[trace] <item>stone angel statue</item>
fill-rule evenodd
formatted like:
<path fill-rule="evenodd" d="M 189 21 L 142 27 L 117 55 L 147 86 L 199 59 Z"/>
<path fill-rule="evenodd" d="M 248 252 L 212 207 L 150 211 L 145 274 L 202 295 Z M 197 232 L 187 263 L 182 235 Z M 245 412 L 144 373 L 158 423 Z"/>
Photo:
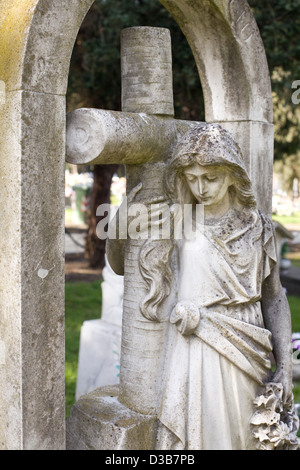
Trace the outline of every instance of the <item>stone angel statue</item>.
<path fill-rule="evenodd" d="M 169 295 L 172 272 L 170 261 L 175 252 L 177 259 L 176 287 L 176 300 L 168 313 L 169 325 L 166 337 L 158 415 L 159 424 L 157 448 L 163 450 L 218 450 L 297 449 L 299 445 L 296 435 L 299 423 L 294 411 L 292 389 L 292 349 L 290 311 L 286 296 L 281 286 L 277 261 L 275 235 L 271 220 L 259 211 L 240 149 L 229 132 L 214 123 L 193 127 L 176 146 L 165 172 L 166 199 L 178 207 L 192 205 L 192 225 L 195 237 L 187 237 L 185 233 L 180 239 L 147 242 L 141 252 L 141 270 L 147 272 L 148 283 L 152 276 L 152 304 L 148 294 L 146 308 L 142 304 L 141 311 L 153 321 L 160 321 L 153 313 L 165 295 Z M 196 210 L 199 205 L 203 208 L 203 219 L 197 220 Z M 146 249 L 152 244 L 163 255 L 155 256 L 153 250 Z M 159 270 L 153 260 L 159 260 Z M 272 368 L 271 356 L 276 363 Z"/>

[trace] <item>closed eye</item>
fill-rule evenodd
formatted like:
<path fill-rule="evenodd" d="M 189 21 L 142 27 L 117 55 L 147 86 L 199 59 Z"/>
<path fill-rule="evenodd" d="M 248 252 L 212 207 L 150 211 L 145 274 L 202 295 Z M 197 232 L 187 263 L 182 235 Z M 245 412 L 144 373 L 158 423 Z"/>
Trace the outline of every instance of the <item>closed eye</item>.
<path fill-rule="evenodd" d="M 186 175 L 187 180 L 190 182 L 194 182 L 197 178 L 196 176 L 190 175 Z"/>
<path fill-rule="evenodd" d="M 218 177 L 216 176 L 206 176 L 206 179 L 209 181 L 213 181 L 217 180 Z"/>

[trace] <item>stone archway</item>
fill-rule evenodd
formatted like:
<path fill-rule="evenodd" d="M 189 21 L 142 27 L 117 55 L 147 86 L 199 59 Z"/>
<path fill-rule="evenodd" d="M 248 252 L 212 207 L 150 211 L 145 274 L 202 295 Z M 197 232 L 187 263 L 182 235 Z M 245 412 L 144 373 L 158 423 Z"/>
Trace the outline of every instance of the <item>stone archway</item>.
<path fill-rule="evenodd" d="M 0 2 L 1 31 L 0 60 L 0 77 L 6 86 L 6 104 L 1 109 L 1 193 L 3 202 L 1 212 L 1 296 L 0 300 L 1 322 L 1 338 L 4 350 L 1 367 L 1 378 L 0 449 L 65 449 L 64 372 L 64 176 L 65 160 L 65 99 L 70 59 L 77 33 L 85 15 L 93 2 L 89 0 L 62 2 L 58 0 L 5 0 Z"/>
<path fill-rule="evenodd" d="M 70 58 L 79 27 L 94 0 L 71 0 L 68 4 L 59 0 L 0 0 L 0 80 L 5 83 L 6 92 L 5 103 L 0 109 L 1 146 L 0 151 L 1 216 L 0 231 L 0 396 L 0 449 L 65 449 L 64 385 L 64 218 L 65 98 Z M 246 0 L 159 0 L 172 14 L 186 36 L 194 54 L 204 91 L 207 121 L 221 123 L 234 133 L 248 158 L 248 165 L 261 207 L 269 213 L 271 192 L 261 194 L 267 183 L 271 189 L 273 150 L 272 104 L 269 75 L 263 46 L 253 17 Z"/>

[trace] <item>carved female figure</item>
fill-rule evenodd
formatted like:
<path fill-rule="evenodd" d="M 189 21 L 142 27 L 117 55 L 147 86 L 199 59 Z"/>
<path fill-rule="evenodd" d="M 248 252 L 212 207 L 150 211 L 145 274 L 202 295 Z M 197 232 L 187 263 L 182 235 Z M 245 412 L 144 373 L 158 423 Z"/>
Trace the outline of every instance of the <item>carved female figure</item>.
<path fill-rule="evenodd" d="M 277 428 L 267 422 L 263 424 L 263 431 L 255 425 L 263 423 L 262 413 L 253 418 L 255 400 L 260 393 L 270 393 L 268 382 L 279 393 L 281 410 L 290 403 L 292 395 L 292 365 L 290 312 L 286 297 L 281 287 L 276 259 L 275 238 L 271 221 L 258 210 L 240 150 L 228 132 L 218 125 L 206 125 L 188 132 L 176 149 L 168 167 L 166 180 L 170 199 L 176 204 L 203 204 L 205 220 L 193 222 L 198 236 L 178 241 L 178 293 L 175 306 L 170 315 L 170 324 L 166 348 L 159 416 L 160 424 L 158 442 L 158 449 L 255 449 L 260 439 L 262 448 L 274 448 L 273 442 L 283 442 L 275 437 L 284 428 L 279 419 Z M 296 419 L 291 418 L 284 442 L 295 443 Z M 270 356 L 271 351 L 275 356 L 276 370 L 272 375 Z M 275 415 L 280 417 L 280 411 L 273 409 Z"/>
<path fill-rule="evenodd" d="M 139 310 L 149 321 L 169 321 L 165 346 L 158 414 L 159 424 L 157 448 L 168 450 L 195 450 L 288 449 L 298 448 L 297 432 L 298 422 L 293 409 L 292 394 L 292 349 L 290 313 L 288 303 L 280 282 L 273 226 L 271 221 L 257 209 L 255 199 L 239 147 L 228 132 L 218 125 L 208 124 L 195 127 L 187 133 L 175 149 L 166 171 L 166 199 L 178 209 L 187 204 L 193 207 L 192 230 L 194 237 L 184 230 L 183 237 L 178 237 L 178 214 L 184 214 L 184 210 L 175 212 L 173 228 L 177 235 L 169 240 L 146 240 L 140 252 L 140 269 L 149 289 Z M 114 248 L 120 241 L 108 240 L 108 254 L 114 270 L 121 275 L 123 250 Z M 134 189 L 129 197 L 131 203 L 141 188 L 141 184 Z M 199 204 L 204 209 L 202 221 L 196 217 Z M 275 358 L 276 370 L 271 369 L 271 352 Z M 148 216 L 143 225 L 148 231 Z M 171 275 L 175 265 L 176 275 Z"/>

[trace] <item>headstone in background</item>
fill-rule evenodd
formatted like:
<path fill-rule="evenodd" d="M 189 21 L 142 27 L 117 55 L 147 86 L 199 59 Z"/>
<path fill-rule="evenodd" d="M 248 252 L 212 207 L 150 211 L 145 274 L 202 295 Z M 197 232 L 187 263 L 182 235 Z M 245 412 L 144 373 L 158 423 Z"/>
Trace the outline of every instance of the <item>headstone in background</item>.
<path fill-rule="evenodd" d="M 106 258 L 106 264 L 102 272 L 103 278 L 104 279 L 101 285 L 102 293 L 102 304 L 101 319 L 88 320 L 84 322 L 81 329 L 76 395 L 77 400 L 83 395 L 94 390 L 98 387 L 108 385 L 114 385 L 119 383 L 120 369 L 121 335 L 123 304 L 124 282 L 123 276 L 116 275 L 112 270 Z"/>

